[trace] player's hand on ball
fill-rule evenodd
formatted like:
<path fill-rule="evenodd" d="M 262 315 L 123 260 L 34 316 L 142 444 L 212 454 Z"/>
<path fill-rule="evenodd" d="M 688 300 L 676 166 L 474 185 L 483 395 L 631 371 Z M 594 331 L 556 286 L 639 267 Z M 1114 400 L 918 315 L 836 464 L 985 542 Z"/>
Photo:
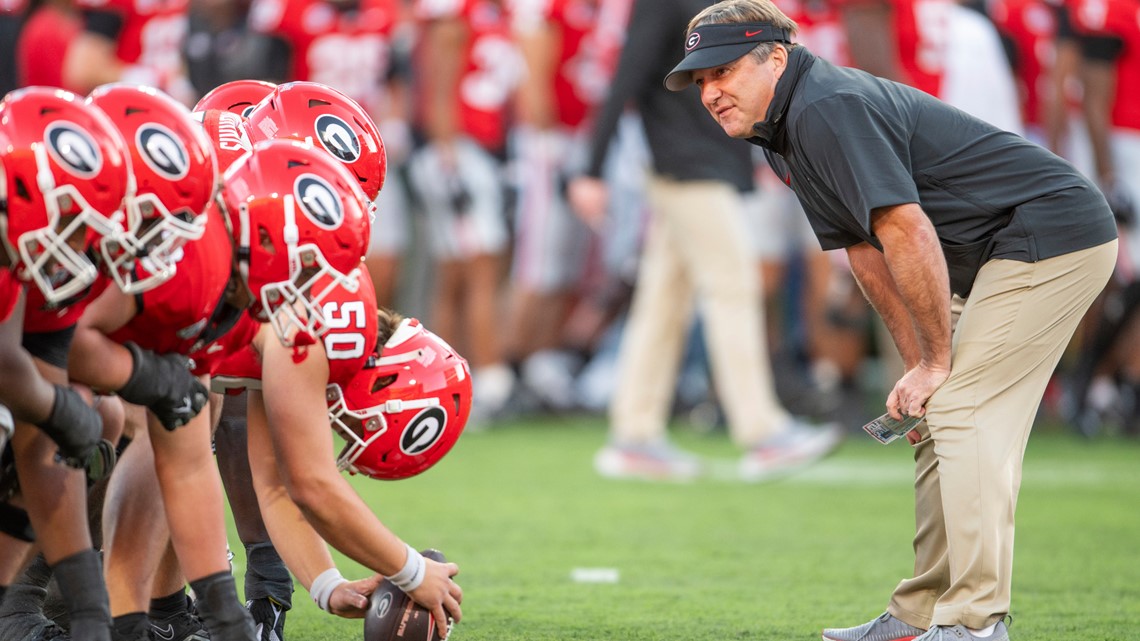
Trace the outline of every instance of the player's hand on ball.
<path fill-rule="evenodd" d="M 369 604 L 369 598 L 383 579 L 382 575 L 377 574 L 367 578 L 344 583 L 334 589 L 329 599 L 329 610 L 335 615 L 349 619 L 364 618 L 368 610 Z"/>
<path fill-rule="evenodd" d="M 439 630 L 449 630 L 449 619 L 458 622 L 461 618 L 462 588 L 451 579 L 460 572 L 456 563 L 440 562 L 425 557 L 426 568 L 424 580 L 418 588 L 410 592 L 409 596 L 416 602 L 431 612 Z"/>

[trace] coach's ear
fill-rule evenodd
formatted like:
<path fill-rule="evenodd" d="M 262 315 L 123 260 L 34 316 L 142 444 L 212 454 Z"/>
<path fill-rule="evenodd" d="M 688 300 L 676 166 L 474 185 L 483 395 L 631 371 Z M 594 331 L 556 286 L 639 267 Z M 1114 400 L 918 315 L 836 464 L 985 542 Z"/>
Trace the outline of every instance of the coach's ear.
<path fill-rule="evenodd" d="M 774 74 L 777 80 L 781 77 L 783 72 L 787 68 L 789 53 L 784 44 L 780 43 L 776 43 L 769 57 L 772 61 L 774 65 Z"/>

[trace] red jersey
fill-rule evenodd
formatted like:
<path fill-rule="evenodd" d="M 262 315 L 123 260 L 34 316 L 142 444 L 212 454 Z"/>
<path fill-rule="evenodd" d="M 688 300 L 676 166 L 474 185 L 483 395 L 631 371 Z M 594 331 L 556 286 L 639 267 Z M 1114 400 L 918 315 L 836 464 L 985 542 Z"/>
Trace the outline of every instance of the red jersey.
<path fill-rule="evenodd" d="M 797 23 L 798 31 L 795 39 L 797 43 L 806 47 L 814 54 L 836 65 L 849 67 L 851 63 L 848 53 L 846 32 L 841 17 L 834 4 L 823 0 L 779 0 L 775 3 L 786 15 Z"/>
<path fill-rule="evenodd" d="M 232 244 L 224 221 L 217 208 L 208 209 L 208 221 L 202 238 L 187 243 L 171 257 L 177 268 L 174 276 L 156 287 L 137 295 L 139 312 L 124 326 L 111 334 L 110 338 L 120 343 L 131 341 L 158 354 L 175 353 L 189 356 L 204 333 L 209 339 L 234 321 L 235 317 L 223 318 L 226 307 L 219 308 L 230 274 L 232 255 Z"/>
<path fill-rule="evenodd" d="M 189 0 L 76 0 L 76 6 L 81 10 L 96 12 L 110 12 L 118 14 L 123 23 L 116 41 L 116 58 L 129 65 L 141 65 L 156 73 L 160 84 L 181 74 L 181 52 L 188 28 L 188 12 Z"/>
<path fill-rule="evenodd" d="M 559 122 L 570 128 L 576 128 L 584 122 L 592 105 L 597 102 L 599 95 L 595 88 L 597 70 L 589 54 L 588 39 L 594 31 L 599 9 L 598 0 L 512 0 L 510 13 L 513 19 L 526 25 L 540 21 L 554 24 L 557 32 L 560 45 L 552 88 Z"/>
<path fill-rule="evenodd" d="M 61 331 L 75 325 L 88 305 L 109 286 L 113 286 L 111 279 L 100 272 L 92 286 L 75 299 L 62 306 L 50 308 L 40 288 L 33 285 L 26 288 L 26 301 L 24 323 L 24 331 L 33 333 Z"/>
<path fill-rule="evenodd" d="M 1120 56 L 1116 61 L 1116 89 L 1112 112 L 1112 124 L 1117 127 L 1140 130 L 1140 0 L 1074 0 L 1071 16 L 1075 30 L 1079 33 L 1114 36 L 1124 41 Z"/>
<path fill-rule="evenodd" d="M 501 149 L 505 143 L 506 127 L 506 109 L 522 72 L 520 56 L 512 40 L 507 14 L 499 2 L 492 0 L 416 0 L 415 16 L 425 22 L 449 19 L 462 19 L 469 29 L 469 35 L 463 57 L 462 70 L 456 91 L 458 102 L 459 129 L 488 149 Z M 421 114 L 443 107 L 430 104 L 422 105 Z"/>
<path fill-rule="evenodd" d="M 359 286 L 356 292 L 350 292 L 338 286 L 323 303 L 321 309 L 329 329 L 322 338 L 329 365 L 329 383 L 336 383 L 344 387 L 365 363 L 375 347 L 378 325 L 377 308 L 373 286 L 367 271 L 362 269 L 360 273 Z M 217 376 L 237 380 L 262 380 L 261 356 L 248 344 L 236 353 L 226 358 L 214 369 Z M 323 286 L 319 280 L 313 289 L 319 291 Z"/>
<path fill-rule="evenodd" d="M 50 4 L 45 4 L 31 16 L 25 24 L 19 36 L 16 53 L 17 59 L 17 76 L 22 86 L 44 86 L 68 88 L 63 86 L 62 67 L 69 44 L 81 31 L 81 23 L 76 15 Z"/>
<path fill-rule="evenodd" d="M 292 52 L 288 80 L 319 82 L 339 90 L 358 102 L 369 112 L 375 114 L 385 103 L 385 82 L 391 67 L 391 34 L 398 21 L 400 8 L 397 0 L 361 0 L 359 8 L 347 10 L 339 3 L 326 0 L 254 0 L 250 14 L 251 29 L 280 38 L 289 44 Z"/>
<path fill-rule="evenodd" d="M 14 273 L 6 268 L 0 268 L 0 323 L 6 322 L 10 317 L 13 312 L 15 307 L 18 302 L 22 285 Z"/>
<path fill-rule="evenodd" d="M 248 348 L 263 325 L 246 313 L 242 313 L 233 327 L 218 336 L 204 336 L 199 338 L 188 355 L 193 362 L 192 372 L 197 375 L 210 374 L 217 375 L 222 363 L 228 358 Z"/>
<path fill-rule="evenodd" d="M 1022 118 L 1027 125 L 1040 125 L 1042 121 L 1042 97 L 1049 92 L 1050 72 L 1055 57 L 1056 17 L 1053 9 L 1041 0 L 995 0 L 990 6 L 991 17 L 997 29 L 1013 43 L 1016 49 L 1017 64 L 1016 75 L 1022 106 Z"/>
<path fill-rule="evenodd" d="M 954 0 L 883 0 L 893 11 L 893 30 L 897 39 L 897 51 L 903 77 L 899 80 L 935 96 L 940 96 L 946 48 L 950 34 L 951 4 Z M 838 2 L 852 5 L 877 3 L 873 0 L 838 0 Z"/>

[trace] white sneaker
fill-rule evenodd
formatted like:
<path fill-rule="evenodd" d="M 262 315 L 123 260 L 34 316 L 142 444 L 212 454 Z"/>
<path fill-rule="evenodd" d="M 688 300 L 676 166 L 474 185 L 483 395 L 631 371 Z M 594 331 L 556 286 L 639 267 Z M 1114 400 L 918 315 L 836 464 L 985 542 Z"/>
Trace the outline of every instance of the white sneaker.
<path fill-rule="evenodd" d="M 521 365 L 521 377 L 523 382 L 542 402 L 555 411 L 566 411 L 572 409 L 575 403 L 574 392 L 574 378 L 573 373 L 577 368 L 576 357 L 571 353 L 555 350 L 542 350 L 531 355 Z"/>
<path fill-rule="evenodd" d="M 655 481 L 692 481 L 703 473 L 704 465 L 700 457 L 676 447 L 664 440 L 653 444 L 643 445 L 626 445 L 610 444 L 599 450 L 594 459 L 595 470 L 603 477 L 611 479 L 631 479 Z"/>
<path fill-rule="evenodd" d="M 838 423 L 830 423 L 820 426 L 816 426 L 794 417 L 783 431 L 754 447 L 740 460 L 739 471 L 740 479 L 751 482 L 758 482 L 787 474 L 807 466 L 821 459 L 833 451 L 843 439 L 843 429 Z"/>

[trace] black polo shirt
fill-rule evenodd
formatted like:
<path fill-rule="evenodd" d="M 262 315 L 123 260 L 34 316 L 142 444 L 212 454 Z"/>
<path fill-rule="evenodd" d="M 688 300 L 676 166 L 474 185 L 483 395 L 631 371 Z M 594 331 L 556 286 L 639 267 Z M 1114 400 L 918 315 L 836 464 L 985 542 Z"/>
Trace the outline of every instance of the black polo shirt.
<path fill-rule="evenodd" d="M 1116 238 L 1116 226 L 1105 199 L 1096 186 L 1063 159 L 1017 135 L 995 127 L 918 90 L 853 69 L 834 66 L 798 46 L 790 52 L 788 67 L 779 81 L 765 121 L 755 124 L 753 142 L 765 148 L 770 165 L 795 191 L 824 250 L 842 248 L 866 241 L 882 249 L 871 231 L 870 213 L 873 208 L 918 202 L 936 229 L 950 268 L 953 292 L 966 295 L 980 265 L 990 257 L 1032 262 L 1096 246 Z"/>

